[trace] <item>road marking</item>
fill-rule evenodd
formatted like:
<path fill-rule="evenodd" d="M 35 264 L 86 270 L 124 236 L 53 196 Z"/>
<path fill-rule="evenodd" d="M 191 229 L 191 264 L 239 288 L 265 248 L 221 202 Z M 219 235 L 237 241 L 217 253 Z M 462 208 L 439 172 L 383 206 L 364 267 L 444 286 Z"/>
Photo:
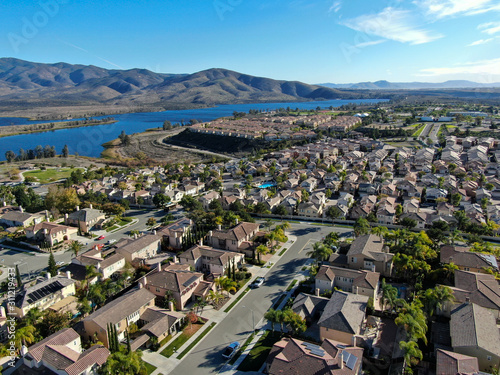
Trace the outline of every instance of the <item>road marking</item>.
<path fill-rule="evenodd" d="M 301 253 L 304 249 L 309 243 L 311 240 L 312 239 L 308 239 L 308 240 L 304 245 L 299 251 L 298 253 Z"/>

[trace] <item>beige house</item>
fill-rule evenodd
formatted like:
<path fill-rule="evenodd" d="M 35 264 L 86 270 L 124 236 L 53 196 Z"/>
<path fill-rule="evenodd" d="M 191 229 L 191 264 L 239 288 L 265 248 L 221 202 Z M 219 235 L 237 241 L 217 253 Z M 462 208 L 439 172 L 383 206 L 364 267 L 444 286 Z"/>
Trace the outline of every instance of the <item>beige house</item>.
<path fill-rule="evenodd" d="M 332 266 L 322 265 L 318 271 L 315 280 L 315 289 L 321 293 L 328 291 L 332 291 L 336 288 L 347 292 L 370 297 L 375 301 L 379 290 L 379 281 L 380 273 L 363 270 L 354 270 Z"/>
<path fill-rule="evenodd" d="M 75 287 L 76 281 L 74 280 L 68 274 L 66 277 L 60 276 L 51 277 L 49 274 L 47 279 L 33 286 L 27 287 L 16 294 L 14 309 L 15 312 L 19 318 L 24 317 L 29 310 L 36 307 L 41 311 L 43 311 L 58 302 L 69 296 L 73 296 L 76 292 Z"/>
<path fill-rule="evenodd" d="M 259 229 L 259 224 L 246 222 L 236 223 L 234 227 L 227 230 L 222 230 L 220 227 L 216 230 L 209 232 L 207 238 L 207 245 L 211 246 L 214 248 L 235 251 L 239 251 L 240 246 L 245 242 L 249 242 L 257 233 Z"/>
<path fill-rule="evenodd" d="M 155 256 L 161 247 L 161 242 L 162 236 L 155 233 L 153 234 L 148 234 L 132 239 L 128 238 L 124 238 L 115 244 L 116 253 L 124 256 L 126 261 L 131 263 L 135 260 L 139 261 L 142 259 L 146 259 Z"/>
<path fill-rule="evenodd" d="M 465 247 L 449 245 L 445 245 L 441 247 L 440 256 L 440 262 L 444 264 L 453 263 L 461 270 L 473 272 L 486 273 L 485 268 L 492 268 L 498 272 L 499 270 L 498 264 L 496 259 L 493 255 L 481 253 L 473 252 L 470 251 L 470 247 Z"/>
<path fill-rule="evenodd" d="M 179 220 L 166 226 L 159 229 L 158 232 L 159 235 L 163 236 L 163 241 L 166 246 L 170 246 L 174 249 L 181 249 L 183 244 L 184 237 L 188 232 L 190 230 L 194 227 L 194 223 L 188 218 L 183 218 Z"/>
<path fill-rule="evenodd" d="M 382 237 L 372 234 L 368 234 L 357 238 L 353 241 L 347 254 L 348 267 L 351 269 L 366 270 L 379 273 L 381 276 L 390 277 L 392 273 L 392 262 L 393 254 L 389 252 L 388 247 L 384 245 L 384 241 Z"/>
<path fill-rule="evenodd" d="M 43 222 L 30 226 L 25 229 L 26 237 L 29 239 L 34 240 L 38 242 L 43 242 L 48 244 L 52 247 L 58 243 L 69 240 L 71 236 L 77 233 L 79 229 L 72 227 L 66 226 L 48 222 Z"/>
<path fill-rule="evenodd" d="M 489 372 L 493 369 L 491 368 L 500 366 L 500 335 L 494 314 L 490 310 L 473 303 L 465 303 L 452 311 L 451 315 L 450 328 L 451 342 L 454 351 L 461 354 L 478 358 L 480 371 Z"/>
<path fill-rule="evenodd" d="M 227 251 L 215 249 L 208 246 L 196 245 L 177 256 L 181 264 L 188 264 L 193 267 L 196 271 L 204 273 L 209 273 L 217 275 L 224 275 L 226 272 L 229 266 L 239 268 L 244 262 L 244 254 L 237 252 Z"/>
<path fill-rule="evenodd" d="M 90 232 L 93 228 L 100 228 L 103 223 L 105 219 L 105 215 L 103 211 L 91 208 L 84 208 L 80 210 L 78 205 L 76 211 L 70 214 L 65 217 L 65 224 L 79 227 L 82 232 L 86 233 Z"/>
<path fill-rule="evenodd" d="M 155 269 L 139 280 L 140 285 L 155 295 L 159 302 L 165 297 L 166 293 L 171 293 L 175 301 L 175 308 L 182 311 L 187 303 L 194 301 L 198 298 L 205 298 L 213 287 L 213 283 L 207 282 L 203 280 L 203 273 L 190 271 L 190 266 L 187 264 L 166 265 L 163 269 Z"/>
<path fill-rule="evenodd" d="M 330 300 L 326 305 L 324 310 L 318 322 L 320 329 L 320 337 L 321 341 L 328 339 L 334 340 L 349 345 L 355 344 L 355 336 L 361 334 L 362 325 L 365 319 L 366 308 L 369 297 L 345 292 L 335 291 Z"/>
<path fill-rule="evenodd" d="M 116 272 L 122 270 L 126 263 L 124 255 L 115 253 L 110 255 L 105 258 L 102 257 L 102 252 L 98 249 L 93 249 L 82 254 L 72 259 L 72 263 L 83 266 L 92 266 L 96 268 L 98 272 L 102 273 L 102 278 L 106 279 Z"/>
<path fill-rule="evenodd" d="M 297 212 L 298 216 L 309 217 L 321 217 L 323 212 L 322 206 L 316 204 L 311 202 L 303 202 L 305 203 L 300 203 L 297 208 Z"/>
<path fill-rule="evenodd" d="M 13 210 L 7 212 L 0 217 L 0 226 L 7 227 L 24 227 L 40 223 L 46 219 L 46 212 L 34 213 L 34 214 L 23 212 L 22 208 L 18 211 Z"/>
<path fill-rule="evenodd" d="M 122 296 L 102 307 L 82 320 L 83 328 L 81 334 L 84 339 L 89 340 L 97 339 L 109 348 L 108 337 L 108 324 L 115 325 L 119 341 L 123 341 L 125 338 L 124 332 L 131 323 L 136 323 L 147 309 L 154 306 L 155 295 L 144 288 L 131 290 Z"/>
<path fill-rule="evenodd" d="M 109 350 L 101 345 L 95 345 L 86 350 L 82 349 L 81 339 L 77 332 L 70 328 L 66 328 L 55 333 L 41 341 L 29 347 L 28 351 L 22 359 L 23 365 L 31 369 L 37 373 L 47 373 L 46 370 L 59 375 L 96 375 L 98 368 L 104 364 L 110 354 Z"/>

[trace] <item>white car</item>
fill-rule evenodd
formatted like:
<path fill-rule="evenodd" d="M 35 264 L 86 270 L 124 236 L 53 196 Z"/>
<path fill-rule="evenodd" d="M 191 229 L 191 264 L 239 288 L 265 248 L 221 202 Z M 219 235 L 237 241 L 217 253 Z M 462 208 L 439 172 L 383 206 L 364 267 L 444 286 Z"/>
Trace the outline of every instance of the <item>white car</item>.
<path fill-rule="evenodd" d="M 227 346 L 222 354 L 222 357 L 227 360 L 231 359 L 235 354 L 238 350 L 240 346 L 239 342 L 232 342 L 231 344 Z"/>
<path fill-rule="evenodd" d="M 107 243 L 110 245 L 115 243 L 118 241 L 115 239 L 110 239 Z"/>
<path fill-rule="evenodd" d="M 257 277 L 254 281 L 250 286 L 252 288 L 258 288 L 263 285 L 264 281 L 265 283 L 265 278 L 263 277 Z"/>

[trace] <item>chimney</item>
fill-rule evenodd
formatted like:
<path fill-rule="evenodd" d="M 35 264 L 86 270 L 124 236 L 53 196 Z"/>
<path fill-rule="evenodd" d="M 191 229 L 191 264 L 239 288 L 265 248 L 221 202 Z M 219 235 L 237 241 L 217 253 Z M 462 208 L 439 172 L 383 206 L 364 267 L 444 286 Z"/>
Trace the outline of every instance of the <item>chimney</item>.
<path fill-rule="evenodd" d="M 358 287 L 357 286 L 353 286 L 353 294 L 358 294 Z"/>
<path fill-rule="evenodd" d="M 320 289 L 318 288 L 315 289 L 315 294 L 316 296 L 320 296 Z"/>
<path fill-rule="evenodd" d="M 3 207 L 7 206 L 6 205 L 6 203 L 4 199 L 2 203 Z"/>
<path fill-rule="evenodd" d="M 68 213 L 65 213 L 64 215 L 65 221 L 66 223 L 69 217 Z"/>
<path fill-rule="evenodd" d="M 134 239 L 137 239 L 138 237 L 137 233 L 134 233 Z"/>
<path fill-rule="evenodd" d="M 48 271 L 46 274 L 47 279 L 50 280 L 51 279 L 51 275 Z"/>
<path fill-rule="evenodd" d="M 140 281 L 138 284 L 138 288 L 141 289 L 143 288 L 143 285 Z"/>
<path fill-rule="evenodd" d="M 169 310 L 171 311 L 175 311 L 174 305 L 172 301 L 169 301 Z"/>
<path fill-rule="evenodd" d="M 208 239 L 210 243 L 210 240 L 213 234 L 213 233 L 211 229 L 208 233 Z"/>
<path fill-rule="evenodd" d="M 221 224 L 218 224 L 217 227 L 217 228 L 220 232 L 221 228 Z"/>
<path fill-rule="evenodd" d="M 4 318 L 6 317 L 6 313 L 5 308 L 4 306 L 0 306 L 0 317 L 4 317 Z"/>
<path fill-rule="evenodd" d="M 155 230 L 153 230 L 153 235 L 156 235 L 157 233 L 157 231 Z"/>
<path fill-rule="evenodd" d="M 66 275 L 68 279 L 71 279 L 71 272 L 70 271 L 66 271 Z"/>
<path fill-rule="evenodd" d="M 50 221 L 50 215 L 48 210 L 45 210 L 45 213 L 46 221 Z"/>
<path fill-rule="evenodd" d="M 28 348 L 24 345 L 22 345 L 20 353 L 23 358 L 28 352 Z"/>
<path fill-rule="evenodd" d="M 465 300 L 465 304 L 470 304 L 470 297 L 466 297 Z"/>
<path fill-rule="evenodd" d="M 43 228 L 43 234 L 46 236 L 48 233 L 48 229 L 47 228 Z"/>
<path fill-rule="evenodd" d="M 93 209 L 93 207 L 92 203 L 90 203 L 89 208 L 92 209 Z"/>
<path fill-rule="evenodd" d="M 20 204 L 19 206 L 19 210 L 22 214 L 24 212 L 23 208 Z"/>
<path fill-rule="evenodd" d="M 157 265 L 157 272 L 161 272 L 161 263 L 160 261 Z"/>
<path fill-rule="evenodd" d="M 235 225 L 238 225 L 239 223 L 239 221 L 237 217 L 235 220 Z"/>
<path fill-rule="evenodd" d="M 344 358 L 343 354 L 344 352 L 342 351 L 339 356 L 339 365 L 340 369 L 344 369 Z"/>
<path fill-rule="evenodd" d="M 199 246 L 203 246 L 203 238 L 200 238 L 199 244 L 201 245 Z"/>
<path fill-rule="evenodd" d="M 76 209 L 77 212 L 78 210 L 79 212 L 80 208 L 77 204 Z"/>

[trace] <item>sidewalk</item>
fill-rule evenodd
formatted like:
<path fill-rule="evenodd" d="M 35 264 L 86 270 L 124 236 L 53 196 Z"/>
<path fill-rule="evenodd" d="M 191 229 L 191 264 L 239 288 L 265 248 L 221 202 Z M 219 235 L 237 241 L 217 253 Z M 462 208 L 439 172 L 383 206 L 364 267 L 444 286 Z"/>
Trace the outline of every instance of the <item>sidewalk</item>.
<path fill-rule="evenodd" d="M 288 237 L 289 241 L 284 244 L 282 248 L 276 251 L 266 264 L 272 264 L 271 268 L 261 267 L 252 267 L 252 279 L 243 287 L 229 299 L 221 310 L 214 310 L 212 306 L 207 306 L 200 315 L 204 318 L 208 319 L 203 328 L 197 332 L 184 343 L 181 347 L 176 349 L 176 353 L 169 358 L 165 357 L 159 353 L 172 342 L 179 333 L 170 340 L 156 352 L 152 352 L 148 350 L 143 351 L 143 360 L 158 368 L 151 375 L 165 374 L 165 375 L 171 372 L 182 360 L 176 357 L 194 341 L 209 327 L 212 322 L 219 323 L 229 314 L 223 311 L 241 294 L 255 277 L 264 276 L 268 273 L 280 258 L 279 253 L 285 248 L 288 250 L 292 244 L 296 241 L 296 237 L 289 234 Z M 243 352 L 233 366 L 224 366 L 220 373 L 235 374 L 237 373 L 236 369 L 250 351 L 261 336 L 266 331 L 261 328 L 268 324 L 263 324 L 264 318 L 255 324 L 259 331 L 254 337 L 252 341 L 247 347 L 244 353 Z M 288 298 L 284 298 L 280 305 L 280 308 L 285 305 Z M 195 349 L 199 342 L 191 349 Z M 292 291 L 287 293 L 289 296 Z M 248 375 L 251 373 L 244 373 Z"/>

